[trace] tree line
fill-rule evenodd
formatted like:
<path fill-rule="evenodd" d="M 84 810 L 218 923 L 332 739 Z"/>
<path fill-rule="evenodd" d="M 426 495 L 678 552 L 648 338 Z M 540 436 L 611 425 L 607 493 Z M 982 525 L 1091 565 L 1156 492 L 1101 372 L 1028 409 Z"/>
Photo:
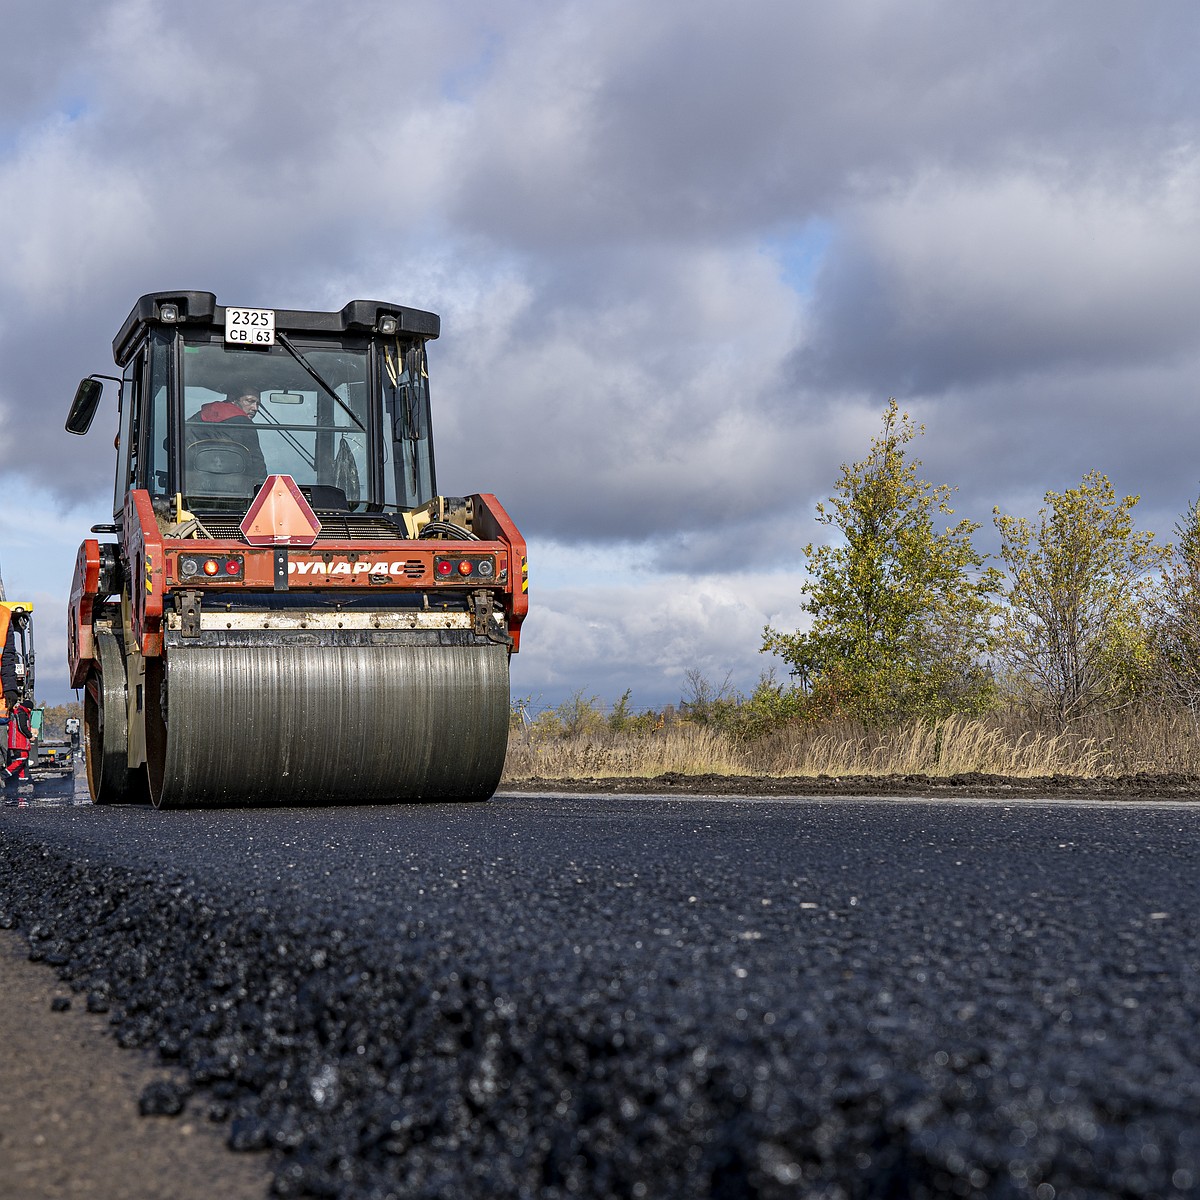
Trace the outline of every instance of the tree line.
<path fill-rule="evenodd" d="M 1064 492 L 1047 491 L 1036 519 L 992 512 L 999 539 L 998 557 L 979 553 L 972 542 L 980 523 L 956 518 L 950 503 L 955 488 L 920 478 L 921 462 L 910 454 L 911 443 L 925 432 L 892 399 L 865 460 L 842 466 L 832 497 L 817 506 L 817 521 L 832 532 L 828 543 L 803 548 L 809 572 L 801 608 L 810 619 L 803 632 L 764 628 L 761 650 L 783 659 L 793 682 L 783 685 L 767 674 L 748 703 L 771 725 L 790 718 L 848 718 L 874 726 L 960 715 L 978 716 L 1008 704 L 1063 729 L 1083 717 L 1154 699 L 1200 715 L 1200 498 L 1179 518 L 1171 545 L 1133 526 L 1137 495 L 1118 497 L 1108 477 L 1095 469 Z"/>

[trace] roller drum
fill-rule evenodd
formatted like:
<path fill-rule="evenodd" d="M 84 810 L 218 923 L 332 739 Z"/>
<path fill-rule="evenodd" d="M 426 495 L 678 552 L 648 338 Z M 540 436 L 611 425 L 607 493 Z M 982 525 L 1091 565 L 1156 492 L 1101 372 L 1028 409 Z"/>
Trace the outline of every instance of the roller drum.
<path fill-rule="evenodd" d="M 161 702 L 148 725 L 151 792 L 156 805 L 167 808 L 271 805 L 346 804 L 487 799 L 498 786 L 506 752 L 509 714 L 508 648 L 485 640 L 447 644 L 445 638 L 415 636 L 410 644 L 317 645 L 300 643 L 170 646 L 157 690 Z"/>
<path fill-rule="evenodd" d="M 131 770 L 128 765 L 128 700 L 124 649 L 114 634 L 106 631 L 95 632 L 96 665 L 86 682 L 83 701 L 83 746 L 89 790 L 94 803 L 146 802 L 145 774 L 141 769 Z"/>

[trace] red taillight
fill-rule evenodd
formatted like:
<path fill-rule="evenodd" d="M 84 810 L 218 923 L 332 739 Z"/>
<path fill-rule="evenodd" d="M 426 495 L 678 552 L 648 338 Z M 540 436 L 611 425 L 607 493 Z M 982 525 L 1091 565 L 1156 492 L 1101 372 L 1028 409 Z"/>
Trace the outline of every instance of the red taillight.
<path fill-rule="evenodd" d="M 445 576 L 450 575 L 453 569 L 452 564 L 449 560 L 442 559 L 437 561 L 436 568 L 439 575 Z"/>
<path fill-rule="evenodd" d="M 198 555 L 183 554 L 178 559 L 178 575 L 182 582 L 198 582 L 201 574 L 214 581 L 221 576 L 241 578 L 244 574 L 244 565 L 242 555 L 218 555 L 208 558 L 202 558 Z M 168 571 L 172 561 L 168 558 Z"/>

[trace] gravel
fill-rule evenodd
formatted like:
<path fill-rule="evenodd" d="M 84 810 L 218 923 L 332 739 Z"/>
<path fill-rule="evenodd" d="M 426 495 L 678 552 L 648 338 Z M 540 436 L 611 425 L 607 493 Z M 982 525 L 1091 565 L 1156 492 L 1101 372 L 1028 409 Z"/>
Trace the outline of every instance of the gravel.
<path fill-rule="evenodd" d="M 67 806 L 0 807 L 0 927 L 17 928 L 91 1012 L 107 1012 L 120 1045 L 155 1048 L 188 1082 L 147 1088 L 141 1109 L 161 1114 L 199 1094 L 235 1150 L 274 1154 L 274 1195 L 353 1198 L 497 1196 L 560 1197 L 1177 1197 L 1200 1195 L 1200 929 L 1197 898 L 1200 809 L 1189 805 L 700 800 L 506 795 L 486 805 L 183 814 Z"/>

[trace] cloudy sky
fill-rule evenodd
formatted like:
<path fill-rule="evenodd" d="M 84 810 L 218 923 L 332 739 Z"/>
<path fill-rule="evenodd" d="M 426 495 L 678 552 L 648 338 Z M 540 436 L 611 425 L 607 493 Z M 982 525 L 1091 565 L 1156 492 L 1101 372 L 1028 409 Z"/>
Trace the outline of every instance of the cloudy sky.
<path fill-rule="evenodd" d="M 113 462 L 104 413 L 87 439 L 65 435 L 62 421 L 79 377 L 111 368 L 111 340 L 137 295 L 171 287 L 214 291 L 220 303 L 335 310 L 351 298 L 389 299 L 441 313 L 444 336 L 431 347 L 439 482 L 445 492 L 495 491 L 530 541 L 531 613 L 513 670 L 513 695 L 552 705 L 577 691 L 641 707 L 679 700 L 689 671 L 747 691 L 772 660 L 758 653 L 762 625 L 797 628 L 805 542 L 825 534 L 812 518 L 844 463 L 864 456 L 890 395 L 927 427 L 915 450 L 930 481 L 957 486 L 958 512 L 981 522 L 980 548 L 993 549 L 992 506 L 1032 517 L 1043 495 L 1101 469 L 1121 493 L 1140 492 L 1139 524 L 1165 536 L 1200 486 L 1196 413 L 1200 341 L 1200 9 L 1192 2 L 819 0 L 522 0 L 417 4 L 399 0 L 217 0 L 182 6 L 149 0 L 44 0 L 6 12 L 0 78 L 0 564 L 8 590 L 39 601 L 40 693 L 66 700 L 64 611 L 78 543 L 110 510 Z"/>

